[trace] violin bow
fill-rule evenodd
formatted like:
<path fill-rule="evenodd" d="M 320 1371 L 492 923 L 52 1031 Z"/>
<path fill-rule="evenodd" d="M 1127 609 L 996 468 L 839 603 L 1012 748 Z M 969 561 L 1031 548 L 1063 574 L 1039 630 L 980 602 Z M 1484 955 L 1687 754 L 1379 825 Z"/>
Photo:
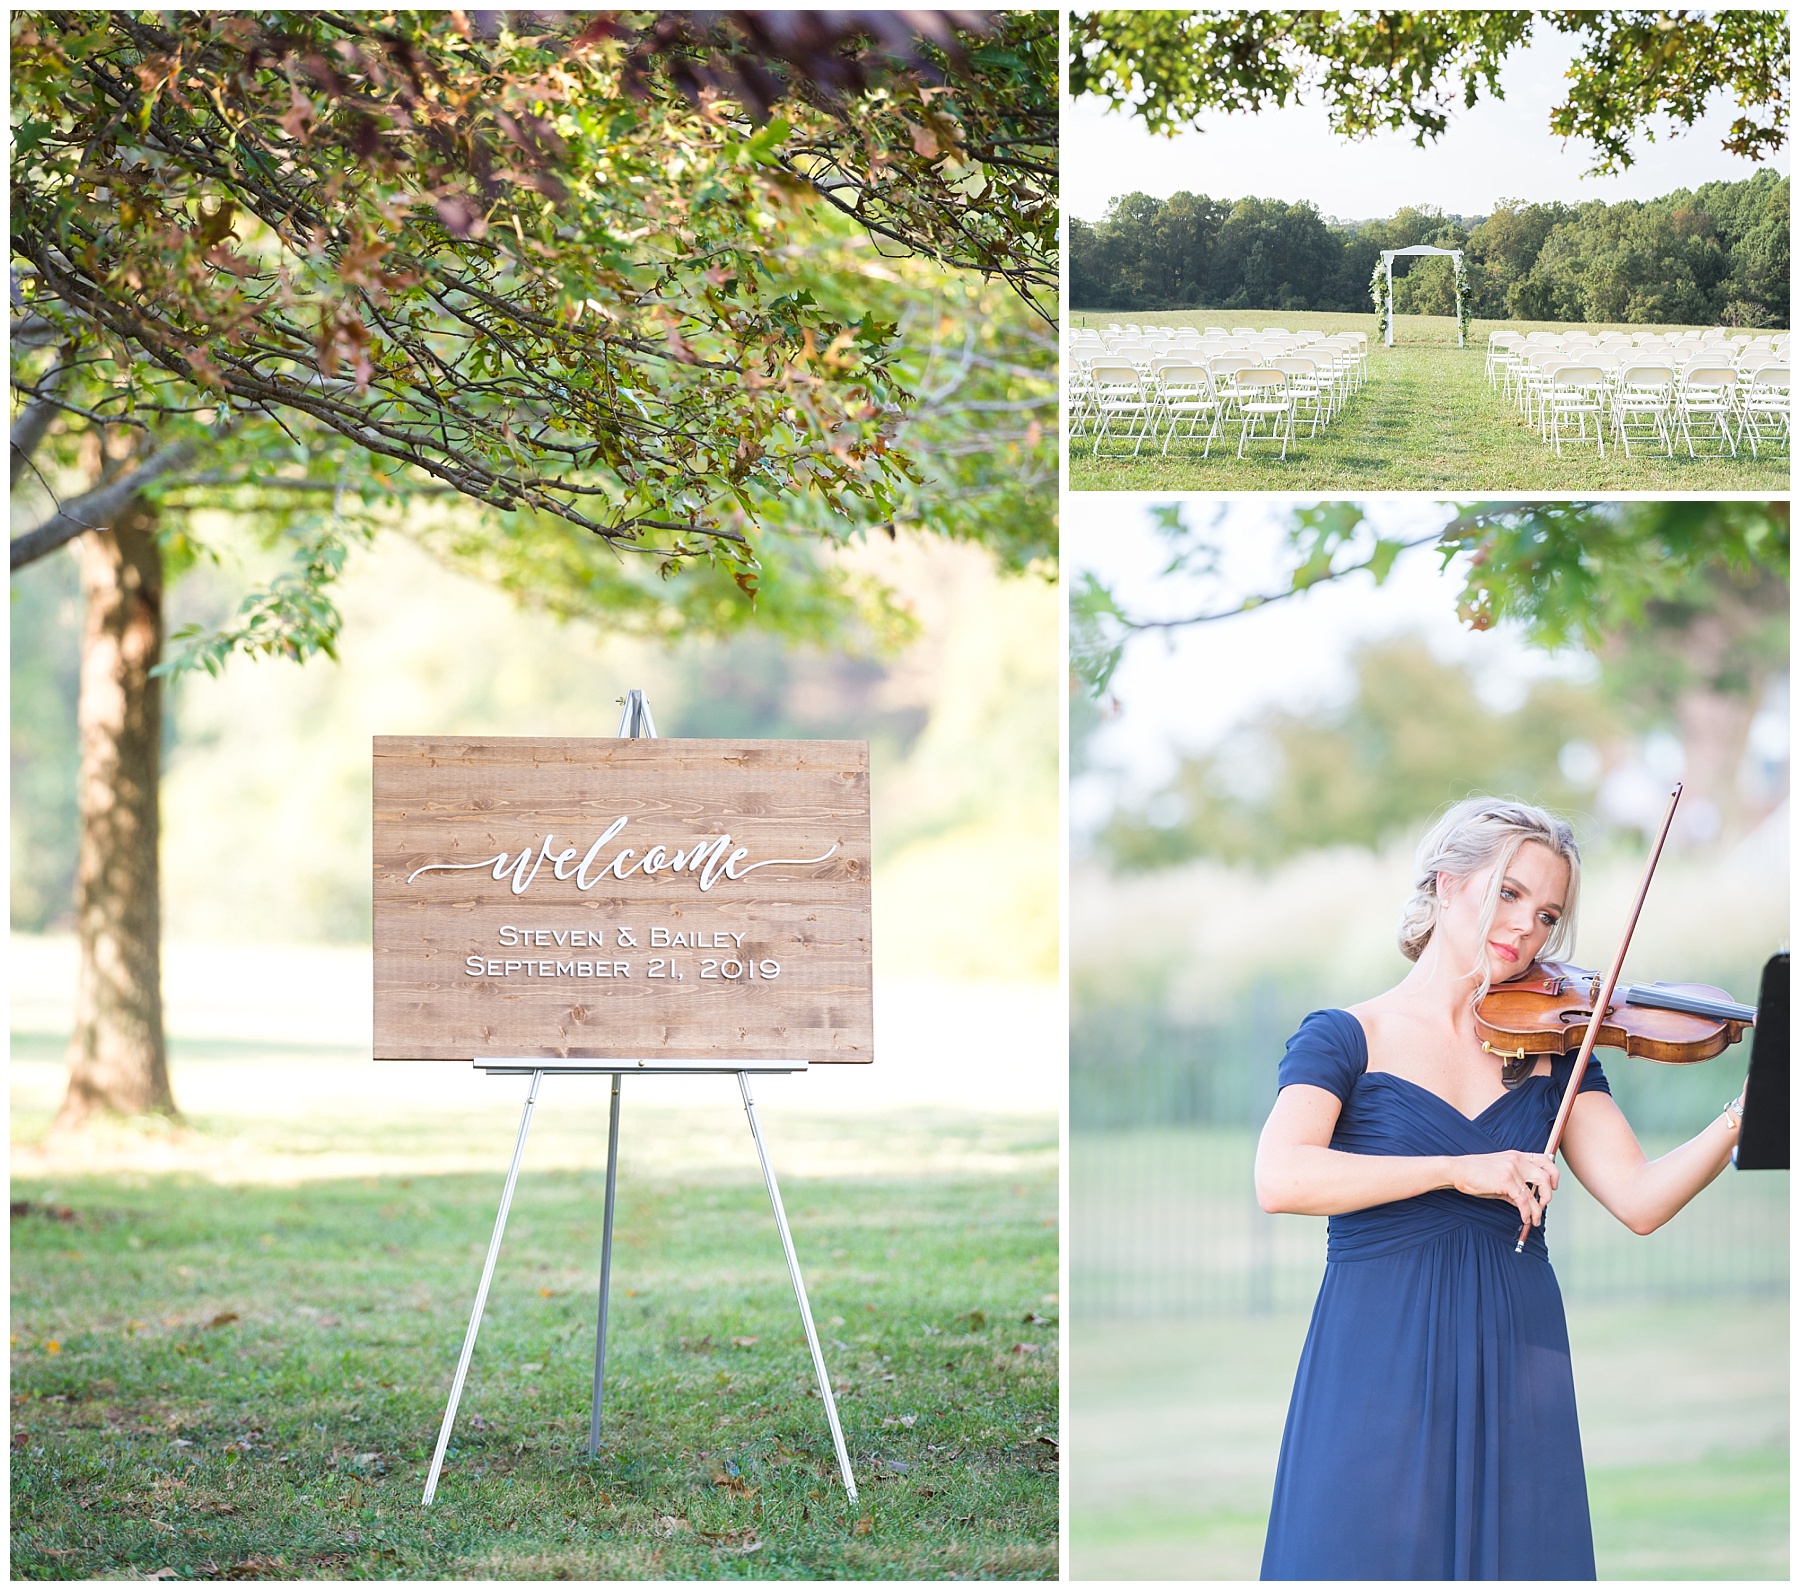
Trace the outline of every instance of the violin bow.
<path fill-rule="evenodd" d="M 1611 1003 L 1631 941 L 1682 792 L 1682 785 L 1677 783 L 1672 790 L 1667 809 L 1647 863 L 1643 877 L 1622 938 L 1600 991 L 1594 1000 L 1593 1011 L 1544 1151 L 1547 1157 L 1554 1158 L 1577 1096 L 1583 1075 L 1596 1043 L 1605 1014 Z M 1530 1235 L 1531 1223 L 1523 1221 L 1514 1254 L 1521 1253 Z"/>

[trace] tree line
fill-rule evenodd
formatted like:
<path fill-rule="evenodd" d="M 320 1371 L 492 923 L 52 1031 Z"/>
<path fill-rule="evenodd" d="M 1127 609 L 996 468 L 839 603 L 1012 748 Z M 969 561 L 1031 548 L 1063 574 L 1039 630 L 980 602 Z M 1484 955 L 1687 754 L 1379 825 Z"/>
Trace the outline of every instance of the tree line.
<path fill-rule="evenodd" d="M 1487 217 L 1452 216 L 1431 207 L 1408 207 L 1385 219 L 1347 223 L 1326 217 L 1312 204 L 1255 198 L 1224 200 L 1180 191 L 1166 201 L 1135 192 L 1113 200 L 1099 223 L 1070 220 L 1071 304 L 1078 311 L 1139 311 L 1181 309 L 1372 312 L 1368 283 L 1383 251 L 1423 243 L 1464 250 L 1473 314 L 1478 318 L 1586 322 L 1787 326 L 1789 322 L 1789 179 L 1765 168 L 1744 181 L 1711 183 L 1646 201 L 1529 204 L 1505 200 Z M 1395 264 L 1395 312 L 1452 315 L 1456 299 L 1448 258 L 1419 257 Z"/>

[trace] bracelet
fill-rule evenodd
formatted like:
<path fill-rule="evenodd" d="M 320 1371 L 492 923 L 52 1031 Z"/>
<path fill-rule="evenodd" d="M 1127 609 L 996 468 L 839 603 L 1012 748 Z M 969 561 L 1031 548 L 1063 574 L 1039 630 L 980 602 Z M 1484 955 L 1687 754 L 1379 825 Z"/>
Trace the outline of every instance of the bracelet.
<path fill-rule="evenodd" d="M 1734 1132 L 1741 1130 L 1742 1120 L 1742 1101 L 1741 1096 L 1737 1099 L 1727 1102 L 1723 1108 L 1723 1113 L 1729 1121 Z"/>

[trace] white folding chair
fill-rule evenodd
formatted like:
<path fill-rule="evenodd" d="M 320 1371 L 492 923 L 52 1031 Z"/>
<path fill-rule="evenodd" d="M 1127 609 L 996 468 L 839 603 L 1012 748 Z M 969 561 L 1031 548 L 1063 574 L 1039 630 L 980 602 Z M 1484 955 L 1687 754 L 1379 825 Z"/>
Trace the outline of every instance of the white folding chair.
<path fill-rule="evenodd" d="M 1591 364 L 1566 364 L 1551 373 L 1546 394 L 1547 420 L 1558 458 L 1562 457 L 1563 422 L 1572 417 L 1579 423 L 1579 439 L 1585 442 L 1587 435 L 1587 416 L 1594 417 L 1594 435 L 1600 459 L 1604 459 L 1604 433 L 1606 376 L 1601 367 Z"/>
<path fill-rule="evenodd" d="M 1094 364 L 1090 373 L 1093 389 L 1090 401 L 1096 421 L 1093 455 L 1097 455 L 1108 434 L 1115 434 L 1120 442 L 1134 441 L 1133 456 L 1137 455 L 1147 434 L 1151 432 L 1158 405 L 1147 377 L 1128 361 L 1113 359 Z M 1115 429 L 1121 422 L 1124 428 L 1122 432 Z"/>
<path fill-rule="evenodd" d="M 1211 442 L 1218 437 L 1222 425 L 1223 401 L 1204 367 L 1191 363 L 1176 363 L 1163 367 L 1158 376 L 1162 414 L 1169 422 L 1161 453 L 1166 456 L 1183 420 L 1189 424 L 1188 440 L 1192 441 L 1202 418 L 1208 425 L 1202 457 L 1209 458 Z"/>
<path fill-rule="evenodd" d="M 1611 399 L 1611 428 L 1617 443 L 1629 459 L 1634 424 L 1651 428 L 1636 435 L 1639 442 L 1647 442 L 1653 437 L 1663 444 L 1665 455 L 1672 456 L 1673 444 L 1671 425 L 1676 383 L 1675 371 L 1669 366 L 1629 360 L 1620 365 Z"/>
<path fill-rule="evenodd" d="M 1758 443 L 1763 440 L 1791 445 L 1790 423 L 1791 407 L 1790 369 L 1785 365 L 1767 365 L 1756 370 L 1739 390 L 1740 435 L 1749 441 L 1753 458 L 1759 457 Z"/>
<path fill-rule="evenodd" d="M 1737 415 L 1737 371 L 1730 364 L 1703 362 L 1692 363 L 1683 370 L 1676 394 L 1676 420 L 1691 457 L 1696 456 L 1693 444 L 1694 424 L 1698 420 L 1703 437 L 1714 429 L 1732 455 L 1736 457 L 1736 440 L 1732 433 L 1732 424 Z"/>
<path fill-rule="evenodd" d="M 1334 382 L 1329 370 L 1321 372 L 1320 363 L 1316 358 L 1297 355 L 1274 358 L 1270 367 L 1286 374 L 1298 408 L 1303 407 L 1309 411 L 1309 437 L 1316 436 L 1321 425 L 1331 418 Z"/>
<path fill-rule="evenodd" d="M 1266 419 L 1271 423 L 1267 441 L 1281 440 L 1283 461 L 1293 437 L 1297 398 L 1284 371 L 1269 367 L 1255 367 L 1237 372 L 1233 397 L 1235 411 L 1241 422 L 1238 458 L 1244 457 L 1244 448 L 1250 440 L 1262 440 L 1260 422 Z"/>

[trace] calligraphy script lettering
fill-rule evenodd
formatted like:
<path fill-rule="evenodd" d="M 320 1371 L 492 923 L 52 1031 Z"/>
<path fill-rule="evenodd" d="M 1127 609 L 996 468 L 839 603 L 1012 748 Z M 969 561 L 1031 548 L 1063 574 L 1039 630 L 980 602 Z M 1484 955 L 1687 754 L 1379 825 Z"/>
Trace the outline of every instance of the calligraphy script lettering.
<path fill-rule="evenodd" d="M 626 827 L 628 819 L 620 816 L 593 843 L 577 865 L 578 845 L 555 849 L 555 835 L 547 834 L 537 848 L 529 845 L 515 855 L 506 851 L 479 861 L 455 864 L 427 864 L 416 869 L 406 878 L 409 885 L 423 873 L 434 871 L 492 869 L 495 880 L 509 883 L 515 896 L 526 892 L 547 860 L 557 881 L 572 879 L 578 890 L 587 891 L 609 876 L 622 881 L 637 872 L 652 878 L 663 873 L 696 877 L 700 891 L 709 892 L 721 877 L 738 882 L 756 869 L 773 865 L 806 866 L 826 861 L 839 848 L 835 843 L 824 853 L 814 858 L 773 858 L 742 865 L 751 853 L 744 847 L 733 848 L 730 834 L 699 840 L 690 849 L 670 851 L 661 845 L 651 845 L 639 859 L 632 848 L 620 848 L 609 861 L 600 861 L 600 852 Z"/>

